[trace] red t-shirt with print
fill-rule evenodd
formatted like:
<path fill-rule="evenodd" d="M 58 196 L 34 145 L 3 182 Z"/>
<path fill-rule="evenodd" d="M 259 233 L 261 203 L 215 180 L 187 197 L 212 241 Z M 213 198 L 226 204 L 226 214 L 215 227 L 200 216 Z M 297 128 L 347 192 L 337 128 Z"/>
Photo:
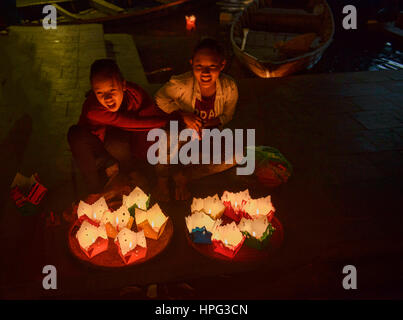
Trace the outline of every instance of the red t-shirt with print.
<path fill-rule="evenodd" d="M 214 110 L 215 96 L 215 94 L 209 97 L 202 97 L 201 101 L 197 99 L 196 98 L 195 107 L 195 114 L 199 116 L 205 124 L 208 121 L 217 117 Z"/>

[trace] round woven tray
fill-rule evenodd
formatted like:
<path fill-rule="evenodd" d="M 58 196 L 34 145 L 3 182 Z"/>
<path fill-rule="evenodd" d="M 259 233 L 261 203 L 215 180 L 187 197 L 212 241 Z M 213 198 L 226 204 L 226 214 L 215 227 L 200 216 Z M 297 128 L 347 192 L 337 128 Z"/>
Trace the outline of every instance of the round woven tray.
<path fill-rule="evenodd" d="M 76 237 L 76 234 L 80 226 L 80 222 L 77 220 L 73 223 L 69 229 L 68 236 L 68 242 L 69 248 L 74 257 L 87 264 L 94 267 L 109 268 L 126 267 L 144 263 L 158 255 L 168 246 L 173 234 L 173 224 L 171 219 L 169 218 L 163 232 L 157 241 L 146 237 L 147 247 L 147 252 L 145 257 L 129 264 L 124 263 L 118 252 L 118 248 L 114 242 L 114 239 L 108 238 L 109 243 L 106 251 L 99 254 L 90 259 L 82 250 Z M 129 194 L 131 189 L 128 187 L 115 191 L 115 194 L 101 194 L 94 196 L 94 195 L 84 201 L 90 204 L 94 202 L 100 197 L 104 196 L 110 209 L 115 210 L 121 206 L 122 194 Z M 76 211 L 78 206 L 73 207 L 73 215 L 77 216 Z M 132 230 L 137 231 L 135 223 L 133 223 Z"/>

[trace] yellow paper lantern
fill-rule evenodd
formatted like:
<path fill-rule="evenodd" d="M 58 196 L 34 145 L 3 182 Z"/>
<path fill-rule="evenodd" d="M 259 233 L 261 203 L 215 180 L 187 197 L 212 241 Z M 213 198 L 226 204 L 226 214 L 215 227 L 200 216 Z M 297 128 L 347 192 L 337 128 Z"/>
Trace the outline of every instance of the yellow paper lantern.
<path fill-rule="evenodd" d="M 139 230 L 144 230 L 145 236 L 149 238 L 157 240 L 162 233 L 165 227 L 168 220 L 167 215 L 166 217 L 157 203 L 153 207 L 146 211 L 138 208 L 135 209 L 135 218 L 136 224 Z"/>

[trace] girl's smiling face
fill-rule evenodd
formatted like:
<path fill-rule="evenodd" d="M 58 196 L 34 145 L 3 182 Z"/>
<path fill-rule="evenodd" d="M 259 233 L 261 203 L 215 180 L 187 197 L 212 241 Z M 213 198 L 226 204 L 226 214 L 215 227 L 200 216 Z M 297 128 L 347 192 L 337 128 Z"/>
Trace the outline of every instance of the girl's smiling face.
<path fill-rule="evenodd" d="M 116 77 L 107 78 L 101 75 L 95 75 L 92 80 L 92 88 L 99 102 L 107 109 L 112 112 L 118 111 L 122 103 L 124 95 L 124 91 L 126 90 L 126 80 L 120 80 Z"/>
<path fill-rule="evenodd" d="M 215 84 L 219 76 L 221 71 L 224 69 L 226 61 L 220 57 L 220 55 L 213 50 L 205 48 L 198 51 L 190 61 L 192 65 L 194 77 L 196 78 L 201 88 L 206 89 L 216 85 Z"/>

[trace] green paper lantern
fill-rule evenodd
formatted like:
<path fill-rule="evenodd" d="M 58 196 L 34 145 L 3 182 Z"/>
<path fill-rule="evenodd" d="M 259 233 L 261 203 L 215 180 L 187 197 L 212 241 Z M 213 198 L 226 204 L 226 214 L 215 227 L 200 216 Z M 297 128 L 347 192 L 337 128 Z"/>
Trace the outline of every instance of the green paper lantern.
<path fill-rule="evenodd" d="M 140 208 L 136 205 L 138 204 L 135 204 L 129 208 L 128 209 L 129 212 L 132 217 L 135 217 L 135 209 L 138 208 Z M 150 193 L 146 202 L 146 208 L 148 211 L 150 202 L 151 195 Z"/>
<path fill-rule="evenodd" d="M 262 250 L 266 248 L 272 235 L 275 230 L 275 229 L 270 222 L 266 229 L 261 238 L 258 239 L 252 235 L 245 231 L 241 232 L 245 235 L 245 242 L 244 242 L 247 246 L 258 250 Z"/>
<path fill-rule="evenodd" d="M 284 156 L 280 151 L 272 147 L 266 146 L 251 146 L 247 148 L 255 152 L 255 174 L 260 182 L 264 185 L 270 187 L 275 187 L 283 183 L 287 182 L 292 173 L 293 169 L 291 164 Z"/>

